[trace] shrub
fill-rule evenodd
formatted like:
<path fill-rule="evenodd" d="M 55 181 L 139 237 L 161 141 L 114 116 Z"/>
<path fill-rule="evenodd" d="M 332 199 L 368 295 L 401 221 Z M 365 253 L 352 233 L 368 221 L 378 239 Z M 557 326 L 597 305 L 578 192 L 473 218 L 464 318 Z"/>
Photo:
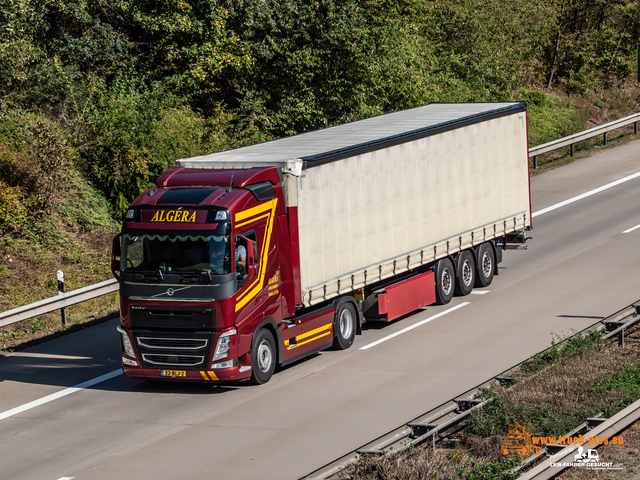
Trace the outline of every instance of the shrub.
<path fill-rule="evenodd" d="M 531 147 L 573 134 L 584 128 L 584 123 L 581 119 L 574 104 L 570 101 L 561 99 L 534 89 L 522 90 L 516 95 L 518 99 L 528 102 L 529 140 Z"/>

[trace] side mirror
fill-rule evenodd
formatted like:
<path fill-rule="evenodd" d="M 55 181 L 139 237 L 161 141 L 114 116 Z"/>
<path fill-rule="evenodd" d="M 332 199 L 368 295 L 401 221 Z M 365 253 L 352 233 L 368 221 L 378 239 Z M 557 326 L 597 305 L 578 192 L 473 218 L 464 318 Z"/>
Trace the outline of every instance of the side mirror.
<path fill-rule="evenodd" d="M 247 273 L 248 277 L 252 277 L 255 273 L 255 261 L 254 246 L 254 242 L 248 239 L 247 240 Z"/>
<path fill-rule="evenodd" d="M 120 278 L 118 274 L 120 271 L 121 249 L 121 244 L 122 234 L 120 233 L 114 237 L 112 245 L 111 271 L 115 279 L 119 282 Z"/>

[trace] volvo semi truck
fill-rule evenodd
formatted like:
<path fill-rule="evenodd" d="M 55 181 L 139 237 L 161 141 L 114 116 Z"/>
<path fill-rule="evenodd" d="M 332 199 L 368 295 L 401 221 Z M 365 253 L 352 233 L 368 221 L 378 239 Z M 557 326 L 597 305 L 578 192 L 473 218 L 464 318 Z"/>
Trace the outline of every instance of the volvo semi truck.
<path fill-rule="evenodd" d="M 465 295 L 492 282 L 505 248 L 523 248 L 531 224 L 526 103 L 433 104 L 254 145 L 178 161 L 159 177 L 155 187 L 137 196 L 126 213 L 121 233 L 114 239 L 112 269 L 120 285 L 120 333 L 124 374 L 137 378 L 224 382 L 250 380 L 258 385 L 269 381 L 275 369 L 327 348 L 348 349 L 366 321 L 392 321 L 431 304 L 447 304 L 455 294 Z"/>

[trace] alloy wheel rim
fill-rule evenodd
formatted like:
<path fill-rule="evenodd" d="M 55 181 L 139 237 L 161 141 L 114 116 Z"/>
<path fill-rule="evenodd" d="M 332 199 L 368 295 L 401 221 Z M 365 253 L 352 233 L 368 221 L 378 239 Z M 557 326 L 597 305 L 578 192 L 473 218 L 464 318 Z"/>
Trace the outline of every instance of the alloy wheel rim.
<path fill-rule="evenodd" d="M 346 339 L 350 338 L 352 330 L 353 324 L 353 317 L 350 311 L 345 308 L 342 312 L 340 316 L 339 327 L 342 338 Z"/>
<path fill-rule="evenodd" d="M 462 278 L 465 285 L 468 286 L 470 285 L 473 278 L 471 263 L 468 259 L 464 261 L 462 268 Z"/>
<path fill-rule="evenodd" d="M 272 360 L 272 352 L 269 344 L 267 340 L 263 339 L 258 348 L 257 357 L 258 365 L 259 369 L 263 372 L 267 372 L 271 366 Z"/>
<path fill-rule="evenodd" d="M 490 276 L 492 268 L 492 264 L 490 256 L 487 251 L 485 252 L 482 259 L 482 269 L 484 276 L 488 278 Z"/>
<path fill-rule="evenodd" d="M 451 292 L 452 284 L 451 275 L 448 268 L 447 268 L 442 272 L 442 276 L 441 283 L 444 294 L 447 295 Z"/>

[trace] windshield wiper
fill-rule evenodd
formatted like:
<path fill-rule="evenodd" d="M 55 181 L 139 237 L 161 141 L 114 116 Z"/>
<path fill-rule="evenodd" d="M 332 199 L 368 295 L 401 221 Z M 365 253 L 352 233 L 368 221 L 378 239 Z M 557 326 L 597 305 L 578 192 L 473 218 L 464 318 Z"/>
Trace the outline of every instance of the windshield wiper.
<path fill-rule="evenodd" d="M 183 283 L 197 283 L 202 280 L 206 280 L 206 278 L 202 279 L 202 276 L 207 275 L 209 282 L 213 281 L 210 270 L 202 270 L 201 272 L 190 275 L 186 274 L 182 274 L 181 277 Z"/>
<path fill-rule="evenodd" d="M 162 272 L 160 268 L 158 268 L 157 271 L 159 275 L 161 280 L 165 280 L 164 279 Z"/>

